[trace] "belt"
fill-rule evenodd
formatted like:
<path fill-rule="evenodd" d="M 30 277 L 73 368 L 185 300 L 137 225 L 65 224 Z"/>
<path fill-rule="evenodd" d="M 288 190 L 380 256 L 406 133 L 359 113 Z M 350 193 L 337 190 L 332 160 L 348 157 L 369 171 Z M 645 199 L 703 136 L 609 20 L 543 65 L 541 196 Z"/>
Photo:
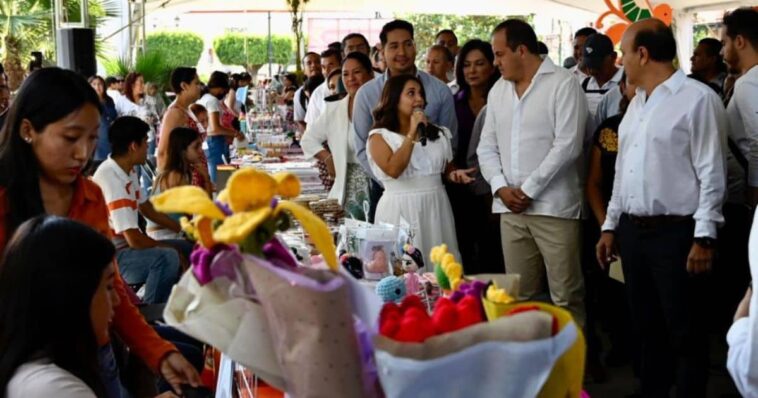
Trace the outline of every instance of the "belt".
<path fill-rule="evenodd" d="M 631 222 L 637 226 L 643 228 L 654 228 L 662 226 L 669 225 L 692 220 L 692 215 L 687 215 L 683 216 L 677 215 L 667 215 L 645 216 L 637 216 L 629 214 L 622 214 Z"/>

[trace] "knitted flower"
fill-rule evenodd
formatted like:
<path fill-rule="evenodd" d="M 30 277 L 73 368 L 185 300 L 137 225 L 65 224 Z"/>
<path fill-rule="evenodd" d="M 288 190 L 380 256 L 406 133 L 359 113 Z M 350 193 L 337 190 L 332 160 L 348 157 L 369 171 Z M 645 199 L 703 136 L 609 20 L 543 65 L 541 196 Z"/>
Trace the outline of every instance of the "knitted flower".
<path fill-rule="evenodd" d="M 181 223 L 185 231 L 207 249 L 212 248 L 218 243 L 240 245 L 244 251 L 249 251 L 246 242 L 255 242 L 255 254 L 262 253 L 262 246 L 268 241 L 275 231 L 289 226 L 281 220 L 282 211 L 286 211 L 296 218 L 311 237 L 314 244 L 324 257 L 325 261 L 333 271 L 337 269 L 336 249 L 328 228 L 322 220 L 308 210 L 293 202 L 285 200 L 276 200 L 277 196 L 287 199 L 297 197 L 300 193 L 300 183 L 296 176 L 289 173 L 280 173 L 272 175 L 250 168 L 237 170 L 230 178 L 226 189 L 219 194 L 217 202 L 212 201 L 203 189 L 195 186 L 184 186 L 170 189 L 151 199 L 156 210 L 166 213 L 182 213 L 195 215 L 191 221 L 183 219 Z M 256 233 L 265 237 L 264 242 L 258 242 Z"/>
<path fill-rule="evenodd" d="M 488 300 L 494 303 L 507 304 L 511 303 L 516 300 L 506 292 L 505 289 L 499 288 L 495 282 L 493 281 L 492 285 L 489 286 L 487 290 L 486 296 Z"/>
<path fill-rule="evenodd" d="M 430 259 L 435 265 L 435 273 L 439 285 L 442 289 L 456 291 L 463 282 L 463 269 L 461 264 L 457 262 L 452 254 L 447 252 L 447 245 L 444 244 L 433 248 L 430 253 Z"/>

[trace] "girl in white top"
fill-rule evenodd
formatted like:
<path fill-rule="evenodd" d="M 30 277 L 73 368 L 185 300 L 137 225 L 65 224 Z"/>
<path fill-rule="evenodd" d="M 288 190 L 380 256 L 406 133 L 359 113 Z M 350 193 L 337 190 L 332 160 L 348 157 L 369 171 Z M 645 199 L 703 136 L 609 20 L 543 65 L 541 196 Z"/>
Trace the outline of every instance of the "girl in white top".
<path fill-rule="evenodd" d="M 109 324 L 113 315 L 113 307 L 119 305 L 119 299 L 113 288 L 115 269 L 113 263 L 115 248 L 107 238 L 83 224 L 67 219 L 54 216 L 38 216 L 22 224 L 10 240 L 0 267 L 0 385 L 0 396 L 7 398 L 90 398 L 106 396 L 106 389 L 99 373 L 98 347 L 107 343 Z"/>
<path fill-rule="evenodd" d="M 342 64 L 342 80 L 348 94 L 341 100 L 326 103 L 325 110 L 314 123 L 308 125 L 300 143 L 306 156 L 324 162 L 330 175 L 335 179 L 328 198 L 336 198 L 350 216 L 354 218 L 364 220 L 363 203 L 369 200 L 368 190 L 369 184 L 369 177 L 359 165 L 354 148 L 352 137 L 356 134 L 352 122 L 352 111 L 355 94 L 361 86 L 373 78 L 373 73 L 370 60 L 364 53 L 354 52 L 347 55 Z M 323 146 L 324 142 L 328 145 L 328 149 Z"/>
<path fill-rule="evenodd" d="M 476 169 L 456 170 L 452 164 L 453 157 L 450 131 L 445 128 L 429 124 L 423 110 L 426 104 L 425 93 L 421 81 L 413 75 L 403 75 L 390 78 L 385 84 L 380 104 L 374 112 L 374 129 L 369 134 L 368 157 L 371 170 L 384 186 L 385 191 L 377 206 L 375 222 L 384 222 L 397 225 L 402 220 L 409 222 L 414 236 L 413 244 L 427 257 L 433 246 L 447 243 L 449 251 L 460 260 L 451 206 L 441 179 L 443 174 L 450 182 L 468 184 L 475 180 L 469 175 Z M 419 125 L 424 125 L 425 134 L 419 134 Z"/>

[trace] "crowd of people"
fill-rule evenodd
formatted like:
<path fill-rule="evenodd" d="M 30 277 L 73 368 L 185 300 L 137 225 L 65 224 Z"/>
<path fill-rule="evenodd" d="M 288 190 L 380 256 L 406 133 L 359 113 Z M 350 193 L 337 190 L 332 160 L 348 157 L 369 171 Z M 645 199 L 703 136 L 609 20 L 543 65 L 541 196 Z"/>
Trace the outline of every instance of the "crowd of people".
<path fill-rule="evenodd" d="M 385 24 L 374 47 L 361 33 L 349 34 L 320 53 L 309 52 L 303 57 L 304 81 L 293 73 L 277 76 L 275 102 L 290 108 L 304 154 L 320 166 L 325 186 L 351 217 L 371 222 L 409 225 L 414 246 L 424 253 L 444 242 L 469 274 L 506 272 L 520 275 L 519 300 L 546 300 L 569 311 L 587 335 L 589 375 L 601 382 L 605 364 L 634 362 L 642 397 L 665 397 L 674 386 L 678 397 L 706 396 L 709 360 L 709 331 L 726 335 L 729 345 L 728 368 L 739 390 L 748 397 L 758 390 L 758 316 L 750 282 L 752 214 L 758 195 L 758 11 L 742 7 L 724 15 L 721 38 L 700 40 L 691 59 L 691 76 L 674 67 L 678 47 L 671 29 L 655 18 L 634 23 L 624 33 L 618 54 L 611 38 L 588 27 L 575 32 L 573 58 L 556 66 L 528 22 L 511 18 L 492 28 L 490 37 L 459 43 L 453 30 L 441 30 L 425 52 L 425 71 L 416 67 L 417 45 L 412 24 L 399 19 Z M 121 78 L 84 77 L 58 68 L 41 68 L 30 75 L 10 103 L 7 87 L 0 85 L 0 249 L 0 396 L 124 397 L 111 334 L 159 375 L 166 397 L 199 383 L 200 344 L 167 327 L 147 324 L 137 305 L 165 303 L 188 262 L 193 244 L 182 235 L 178 214 L 160 214 L 147 199 L 175 186 L 195 185 L 214 196 L 217 166 L 229 160 L 232 140 L 245 139 L 238 120 L 249 104 L 250 76 L 215 72 L 202 84 L 194 67 L 178 67 L 169 76 L 174 99 L 167 105 L 157 87 L 136 72 Z M 609 268 L 622 260 L 623 284 L 609 278 Z M 602 325 L 609 333 L 611 348 L 606 356 L 598 333 Z"/>

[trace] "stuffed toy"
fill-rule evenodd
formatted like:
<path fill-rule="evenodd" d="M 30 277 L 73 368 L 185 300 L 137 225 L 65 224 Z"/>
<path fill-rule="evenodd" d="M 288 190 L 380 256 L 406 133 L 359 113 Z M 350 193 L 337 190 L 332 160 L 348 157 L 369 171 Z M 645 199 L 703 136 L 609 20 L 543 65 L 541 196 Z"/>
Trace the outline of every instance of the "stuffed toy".
<path fill-rule="evenodd" d="M 423 342 L 430 337 L 441 334 L 455 331 L 485 321 L 480 309 L 481 304 L 472 296 L 467 295 L 457 304 L 446 298 L 441 298 L 437 303 L 431 316 L 428 315 L 419 297 L 414 295 L 408 295 L 399 306 L 394 302 L 389 302 L 384 305 L 380 314 L 380 322 L 379 329 L 381 335 L 402 342 Z"/>
<path fill-rule="evenodd" d="M 375 289 L 377 294 L 382 300 L 385 303 L 391 303 L 400 302 L 406 295 L 406 286 L 403 279 L 395 276 L 388 276 L 379 281 Z"/>
<path fill-rule="evenodd" d="M 360 258 L 343 253 L 340 257 L 340 262 L 343 267 L 353 276 L 357 279 L 364 279 L 363 263 Z"/>
<path fill-rule="evenodd" d="M 406 290 L 408 294 L 416 294 L 420 289 L 420 281 L 417 272 L 420 269 L 424 267 L 423 256 L 419 250 L 408 244 L 406 244 L 403 249 L 402 266 L 405 273 L 403 276 L 405 280 Z"/>

